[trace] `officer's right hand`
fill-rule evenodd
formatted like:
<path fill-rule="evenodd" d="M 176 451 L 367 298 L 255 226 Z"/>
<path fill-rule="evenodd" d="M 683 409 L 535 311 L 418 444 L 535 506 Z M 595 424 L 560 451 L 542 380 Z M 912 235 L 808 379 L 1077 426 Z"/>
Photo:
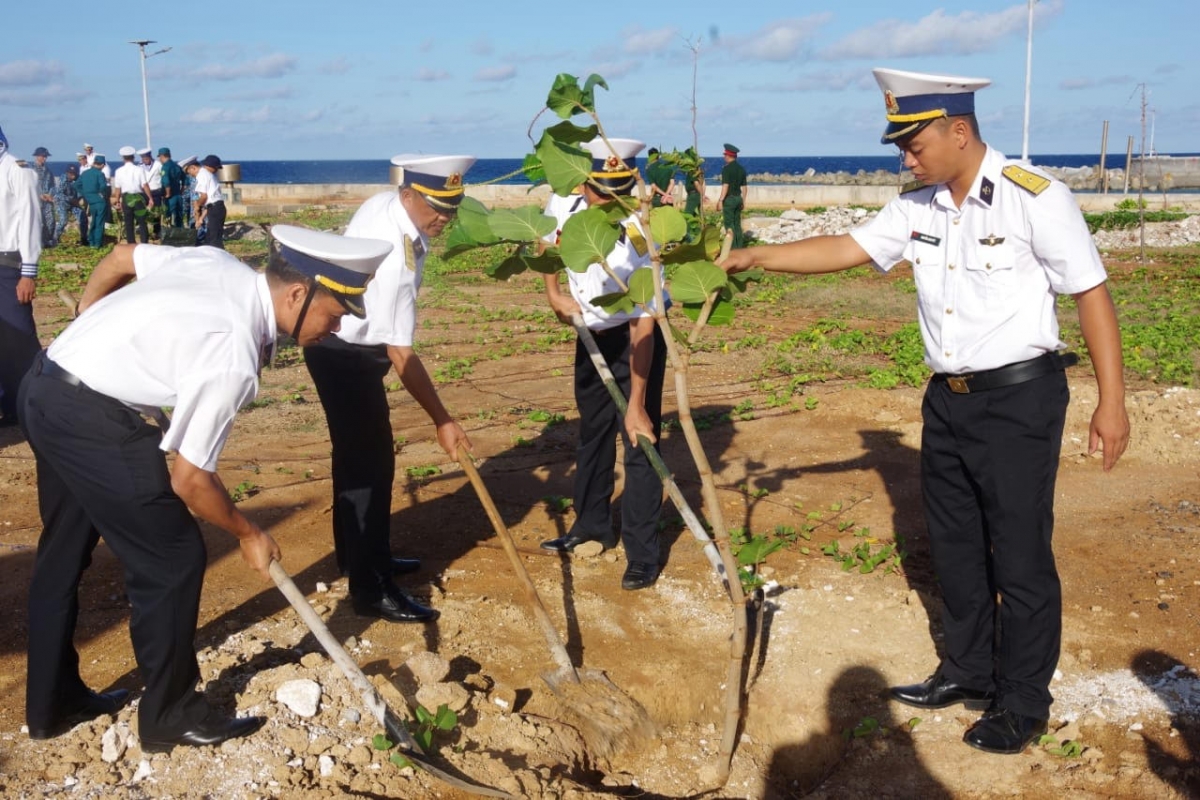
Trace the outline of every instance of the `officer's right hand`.
<path fill-rule="evenodd" d="M 728 273 L 736 273 L 751 269 L 755 266 L 755 260 L 754 253 L 749 249 L 736 249 L 730 251 L 726 258 L 718 262 L 718 265 Z"/>
<path fill-rule="evenodd" d="M 561 322 L 572 324 L 572 317 L 581 314 L 581 308 L 574 298 L 568 294 L 561 294 L 551 300 L 552 309 Z"/>
<path fill-rule="evenodd" d="M 281 560 L 282 556 L 280 549 L 272 537 L 255 525 L 253 533 L 239 539 L 239 547 L 243 558 L 249 566 L 263 576 L 266 580 L 271 580 L 269 571 L 269 567 L 272 560 Z"/>

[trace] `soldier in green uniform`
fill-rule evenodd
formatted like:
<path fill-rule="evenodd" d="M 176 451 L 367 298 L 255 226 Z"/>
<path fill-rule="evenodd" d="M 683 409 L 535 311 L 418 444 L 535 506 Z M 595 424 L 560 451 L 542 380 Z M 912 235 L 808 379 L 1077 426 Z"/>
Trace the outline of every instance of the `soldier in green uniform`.
<path fill-rule="evenodd" d="M 651 194 L 651 206 L 658 207 L 665 205 L 673 205 L 674 201 L 673 193 L 675 169 L 662 159 L 657 148 L 651 148 L 648 152 L 648 162 L 646 168 L 646 178 Z"/>
<path fill-rule="evenodd" d="M 170 148 L 162 147 L 158 151 L 158 158 L 162 166 L 162 187 L 164 195 L 168 225 L 175 227 L 182 227 L 184 218 L 184 191 L 186 180 L 183 170 L 171 157 Z"/>
<path fill-rule="evenodd" d="M 108 182 L 103 171 L 107 161 L 103 155 L 95 155 L 91 168 L 84 171 L 77 182 L 79 193 L 87 203 L 89 219 L 89 224 L 87 244 L 91 247 L 98 248 L 102 246 L 106 219 L 108 214 L 110 190 Z"/>
<path fill-rule="evenodd" d="M 726 163 L 721 172 L 722 189 L 719 201 L 722 211 L 724 228 L 733 233 L 733 248 L 740 248 L 744 246 L 744 240 L 741 221 L 747 190 L 747 174 L 744 168 L 736 159 L 740 149 L 727 142 L 724 146 L 724 159 Z"/>

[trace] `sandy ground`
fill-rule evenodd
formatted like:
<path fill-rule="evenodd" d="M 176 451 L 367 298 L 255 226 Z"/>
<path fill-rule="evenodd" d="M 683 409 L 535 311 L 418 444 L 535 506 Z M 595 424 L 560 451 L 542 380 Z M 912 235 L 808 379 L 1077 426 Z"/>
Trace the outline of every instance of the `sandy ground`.
<path fill-rule="evenodd" d="M 1134 441 L 1117 470 L 1107 475 L 1085 451 L 1094 386 L 1082 372 L 1072 377 L 1073 398 L 1058 483 L 1056 544 L 1065 597 L 1065 630 L 1051 728 L 1083 749 L 1074 757 L 1035 747 L 1020 756 L 983 755 L 959 741 L 976 714 L 953 708 L 921 715 L 884 699 L 887 685 L 924 679 L 938 663 L 937 595 L 927 556 L 917 483 L 920 390 L 873 391 L 834 381 L 808 389 L 817 407 L 758 408 L 752 418 L 716 423 L 702 433 L 728 524 L 759 532 L 818 520 L 811 539 L 769 557 L 761 633 L 745 661 L 748 695 L 729 782 L 707 796 L 729 798 L 1083 797 L 1176 798 L 1200 796 L 1200 391 L 1143 387 L 1129 395 Z M 565 559 L 538 551 L 537 542 L 560 534 L 571 520 L 543 498 L 570 495 L 575 414 L 569 384 L 571 345 L 562 343 L 522 357 L 488 360 L 478 332 L 519 343 L 544 335 L 513 319 L 481 323 L 450 304 L 424 313 L 427 363 L 433 370 L 463 357 L 481 357 L 466 376 L 443 382 L 443 398 L 460 416 L 483 460 L 480 469 L 576 665 L 601 670 L 647 709 L 657 731 L 606 758 L 588 750 L 565 709 L 539 676 L 554 666 L 478 500 L 461 471 L 438 449 L 426 418 L 402 390 L 391 394 L 398 466 L 392 530 L 396 554 L 422 558 L 424 569 L 401 583 L 442 612 L 434 626 L 393 625 L 354 616 L 331 553 L 329 446 L 321 412 L 302 364 L 267 370 L 263 395 L 276 401 L 241 415 L 220 466 L 227 486 L 247 483 L 241 507 L 273 533 L 299 586 L 395 709 L 444 703 L 459 711 L 459 725 L 436 739 L 443 763 L 476 781 L 533 798 L 690 797 L 714 787 L 732 614 L 725 594 L 689 533 L 666 511 L 664 576 L 650 591 L 623 592 L 621 552 Z M 396 767 L 370 745 L 380 728 L 278 592 L 247 570 L 224 533 L 206 528 L 209 558 L 197 644 L 209 700 L 229 713 L 267 715 L 267 727 L 245 740 L 151 756 L 141 753 L 131 707 L 48 742 L 31 742 L 23 731 L 27 587 L 39 529 L 33 458 L 16 431 L 0 431 L 0 602 L 11 611 L 0 620 L 0 792 L 6 797 L 463 797 L 422 773 Z M 128 609 L 119 565 L 102 543 L 84 579 L 78 637 L 84 677 L 96 689 L 141 687 L 127 632 Z M 709 352 L 695 358 L 694 403 L 698 416 L 723 414 L 756 391 L 746 353 Z M 882 542 L 902 534 L 910 554 L 899 572 L 848 573 L 819 549 L 834 538 L 848 550 L 863 526 Z M 479 308 L 533 307 L 537 296 L 491 283 L 466 287 Z M 278 688 L 298 678 L 320 685 L 317 713 L 303 717 L 279 701 Z M 665 438 L 663 454 L 698 507 L 699 485 L 679 432 Z M 38 300 L 38 316 L 49 329 L 62 312 L 51 298 Z M 411 477 L 406 469 L 432 466 L 439 474 Z M 774 321 L 773 338 L 801 320 Z M 539 410 L 566 417 L 548 426 Z"/>

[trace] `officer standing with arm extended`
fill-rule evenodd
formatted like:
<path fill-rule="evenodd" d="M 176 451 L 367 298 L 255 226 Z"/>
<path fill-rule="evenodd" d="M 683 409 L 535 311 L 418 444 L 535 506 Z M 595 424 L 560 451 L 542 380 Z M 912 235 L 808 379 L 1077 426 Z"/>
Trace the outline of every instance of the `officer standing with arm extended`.
<path fill-rule="evenodd" d="M 545 277 L 546 298 L 561 321 L 570 322 L 575 314 L 583 318 L 629 405 L 623 420 L 581 341 L 577 341 L 574 370 L 574 394 L 581 419 L 573 496 L 576 519 L 566 536 L 540 543 L 543 549 L 569 553 L 584 542 L 598 541 L 607 549 L 614 546 L 611 505 L 618 433 L 623 437 L 625 478 L 621 508 L 621 540 L 627 560 L 621 588 L 637 591 L 654 585 L 661 569 L 658 523 L 662 502 L 662 483 L 637 444 L 639 433 L 657 444 L 661 421 L 661 400 L 666 361 L 666 346 L 655 320 L 643 309 L 611 313 L 593 304 L 592 299 L 621 289 L 598 262 L 582 273 L 566 269 L 570 293 L 563 293 L 557 274 Z M 558 219 L 558 230 L 547 243 L 555 244 L 567 219 L 591 206 L 629 195 L 636 183 L 636 156 L 645 143 L 631 139 L 597 138 L 583 145 L 593 156 L 592 172 L 579 197 L 552 197 L 546 213 Z M 627 282 L 634 270 L 651 264 L 646 238 L 635 214 L 622 219 L 622 236 L 605 260 L 616 276 Z"/>
<path fill-rule="evenodd" d="M 161 239 L 162 214 L 164 206 L 164 196 L 162 172 L 162 163 L 153 159 L 150 148 L 142 148 L 137 151 L 141 166 L 146 175 L 146 185 L 149 192 L 149 206 L 152 211 L 153 222 L 152 233 L 154 239 Z"/>
<path fill-rule="evenodd" d="M 40 347 L 32 308 L 43 238 L 36 172 L 8 153 L 8 140 L 0 128 L 0 425 L 9 426 L 18 423 L 18 389 L 22 378 Z"/>
<path fill-rule="evenodd" d="M 744 246 L 744 235 L 742 227 L 742 215 L 748 190 L 748 177 L 745 169 L 737 160 L 739 148 L 726 142 L 723 155 L 725 162 L 721 172 L 722 188 L 718 202 L 723 214 L 723 224 L 727 232 L 732 232 L 732 244 L 736 249 Z"/>
<path fill-rule="evenodd" d="M 1099 388 L 1099 404 L 1091 419 L 1089 451 L 1103 447 L 1103 469 L 1112 469 L 1129 442 L 1120 333 L 1103 266 L 1074 198 L 1064 184 L 1006 158 L 980 140 L 973 93 L 991 83 L 987 80 L 877 69 L 873 72 L 884 94 L 888 123 L 882 142 L 898 146 L 917 180 L 865 225 L 845 235 L 816 237 L 793 243 L 732 251 L 722 265 L 731 273 L 754 267 L 798 273 L 834 272 L 872 261 L 883 272 L 905 260 L 913 265 L 926 363 L 936 372 L 927 387 L 922 407 L 921 484 L 933 563 L 943 596 L 944 660 L 926 682 L 891 689 L 892 698 L 917 708 L 936 709 L 959 703 L 987 712 L 963 736 L 969 746 L 995 753 L 1019 753 L 1046 730 L 1052 697 L 1048 688 L 1058 660 L 1061 634 L 1061 589 L 1051 545 L 1055 481 L 1068 400 L 1065 366 L 1075 363 L 1074 355 L 1062 356 L 1055 306 L 1060 293 L 1073 296 Z"/>
<path fill-rule="evenodd" d="M 281 552 L 271 536 L 237 510 L 215 469 L 238 410 L 256 397 L 261 369 L 272 359 L 278 332 L 287 332 L 303 345 L 313 344 L 337 329 L 344 312 L 361 315 L 364 286 L 391 246 L 383 241 L 354 239 L 283 225 L 271 229 L 276 243 L 264 274 L 213 248 L 179 249 L 155 245 L 120 245 L 94 269 L 80 302 L 81 315 L 35 361 L 20 390 L 21 423 L 35 456 L 43 527 L 31 584 L 26 716 L 32 739 L 54 738 L 78 723 L 121 708 L 129 692 L 94 693 L 82 680 L 72 639 L 78 614 L 78 583 L 101 536 L 125 569 L 132 643 L 145 690 L 137 712 L 142 750 L 163 751 L 178 745 L 205 746 L 253 733 L 264 721 L 262 717 L 223 718 L 196 689 L 199 677 L 194 641 L 207 554 L 200 530 L 190 511 L 237 537 L 243 560 L 264 577 Z M 164 421 L 163 406 L 174 407 L 170 425 L 151 425 L 143 415 Z M 178 453 L 169 472 L 164 454 Z"/>
<path fill-rule="evenodd" d="M 472 448 L 467 435 L 444 406 L 413 344 L 416 327 L 416 300 L 430 243 L 456 214 L 464 194 L 463 176 L 476 160 L 470 156 L 397 156 L 391 162 L 401 169 L 398 191 L 385 191 L 364 202 L 345 229 L 348 237 L 365 236 L 389 241 L 395 246 L 367 291 L 368 316 L 347 322 L 336 336 L 304 349 L 305 360 L 325 411 L 333 447 L 333 534 L 339 571 L 349 576 L 349 589 L 356 614 L 398 622 L 420 622 L 433 619 L 437 612 L 406 597 L 394 583 L 393 574 L 419 570 L 419 560 L 392 558 L 390 543 L 390 521 L 395 462 L 390 412 L 383 379 L 393 367 L 407 391 L 435 423 L 438 444 L 456 461 L 458 445 Z"/>
<path fill-rule="evenodd" d="M 94 248 L 99 248 L 103 246 L 105 227 L 109 212 L 110 187 L 103 171 L 106 164 L 106 157 L 102 154 L 96 154 L 93 158 L 90 166 L 80 177 L 77 183 L 79 192 L 86 204 L 89 222 L 88 226 L 87 245 Z"/>

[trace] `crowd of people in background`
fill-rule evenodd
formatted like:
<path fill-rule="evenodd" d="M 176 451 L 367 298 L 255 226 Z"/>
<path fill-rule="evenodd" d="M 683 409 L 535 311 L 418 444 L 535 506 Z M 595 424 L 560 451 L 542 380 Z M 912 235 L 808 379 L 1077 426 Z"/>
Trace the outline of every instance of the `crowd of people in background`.
<path fill-rule="evenodd" d="M 117 238 L 129 243 L 154 241 L 206 244 L 223 248 L 224 200 L 216 174 L 223 166 L 218 156 L 210 155 L 201 160 L 193 155 L 175 162 L 168 147 L 159 147 L 156 154 L 149 148 L 120 147 L 121 164 L 114 172 L 105 155 L 98 152 L 87 142 L 76 155 L 76 161 L 56 176 L 47 161 L 52 155 L 45 146 L 34 149 L 32 167 L 36 174 L 41 215 L 42 245 L 46 248 L 58 247 L 69 229 L 78 231 L 78 244 L 98 248 L 104 245 L 105 226 L 120 221 Z"/>

